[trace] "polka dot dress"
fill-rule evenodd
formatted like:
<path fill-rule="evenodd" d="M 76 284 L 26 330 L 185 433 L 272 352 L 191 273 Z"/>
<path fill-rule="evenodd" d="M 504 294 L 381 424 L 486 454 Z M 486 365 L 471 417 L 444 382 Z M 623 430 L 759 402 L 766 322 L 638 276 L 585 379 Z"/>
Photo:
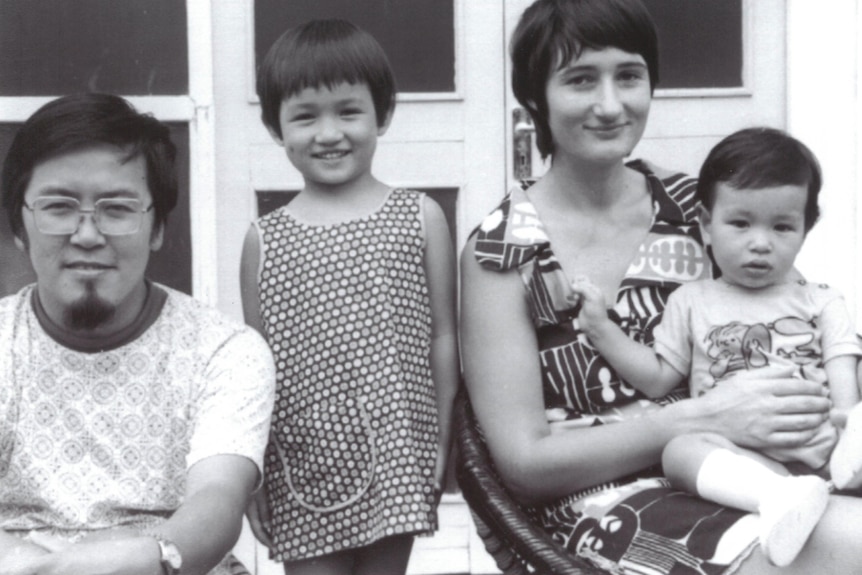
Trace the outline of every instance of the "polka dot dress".
<path fill-rule="evenodd" d="M 259 281 L 261 311 L 266 335 L 274 353 L 278 375 L 271 442 L 266 455 L 266 482 L 273 522 L 274 560 L 292 561 L 363 546 L 390 535 L 426 532 L 436 529 L 433 488 L 437 435 L 436 402 L 429 364 L 431 320 L 423 263 L 424 240 L 421 192 L 394 190 L 377 212 L 364 218 L 334 225 L 314 226 L 297 221 L 282 208 L 258 220 L 264 256 Z"/>

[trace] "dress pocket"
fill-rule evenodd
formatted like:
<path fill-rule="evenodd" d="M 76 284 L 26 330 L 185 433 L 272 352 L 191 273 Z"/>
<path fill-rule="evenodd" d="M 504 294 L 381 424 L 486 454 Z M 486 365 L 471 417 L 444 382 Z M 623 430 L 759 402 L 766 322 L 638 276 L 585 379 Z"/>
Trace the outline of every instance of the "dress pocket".
<path fill-rule="evenodd" d="M 290 420 L 276 435 L 275 446 L 284 469 L 286 484 L 299 505 L 314 512 L 331 512 L 351 505 L 367 491 L 373 480 L 377 457 L 374 433 L 370 423 L 370 417 L 362 399 L 357 397 L 348 397 L 343 402 L 317 405 L 302 412 Z"/>

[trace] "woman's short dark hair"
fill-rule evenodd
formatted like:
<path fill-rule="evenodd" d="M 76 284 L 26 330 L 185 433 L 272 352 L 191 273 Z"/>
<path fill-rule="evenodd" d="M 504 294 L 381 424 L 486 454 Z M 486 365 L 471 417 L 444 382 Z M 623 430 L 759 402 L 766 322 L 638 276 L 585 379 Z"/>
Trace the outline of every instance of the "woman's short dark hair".
<path fill-rule="evenodd" d="M 737 190 L 754 190 L 778 186 L 792 185 L 805 186 L 808 192 L 804 216 L 805 233 L 812 229 L 819 217 L 818 197 L 822 186 L 822 172 L 818 161 L 812 151 L 799 140 L 780 130 L 767 127 L 757 127 L 740 130 L 721 140 L 709 153 L 701 168 L 697 188 L 697 198 L 704 207 L 711 211 L 714 205 L 717 185 L 723 183 Z"/>
<path fill-rule="evenodd" d="M 331 89 L 342 83 L 354 84 L 363 83 L 368 86 L 374 105 L 378 126 L 383 126 L 394 108 L 396 91 L 395 82 L 387 56 L 376 40 L 369 34 L 347 21 L 339 19 L 324 19 L 311 21 L 286 31 L 269 49 L 257 72 L 257 92 L 261 106 L 262 120 L 267 127 L 281 138 L 282 137 L 279 115 L 283 100 L 307 88 L 319 88 L 323 86 Z"/>
<path fill-rule="evenodd" d="M 20 128 L 13 140 L 4 162 L 2 173 L 2 206 L 7 212 L 11 229 L 16 237 L 23 238 L 23 218 L 22 213 L 24 197 L 34 170 L 42 162 L 74 150 L 105 144 L 114 146 L 127 153 L 126 161 L 142 156 L 146 161 L 147 182 L 153 201 L 156 230 L 165 225 L 169 212 L 177 205 L 178 185 L 175 166 L 176 148 L 171 139 L 169 128 L 151 115 L 139 113 L 132 105 L 119 96 L 96 93 L 81 93 L 55 99 L 39 108 Z"/>
<path fill-rule="evenodd" d="M 537 0 L 525 10 L 511 38 L 510 51 L 512 62 L 512 90 L 519 102 L 530 114 L 535 125 L 537 146 L 543 158 L 553 153 L 553 141 L 549 126 L 546 93 L 547 82 L 553 72 L 567 65 L 586 48 L 602 49 L 611 47 L 642 56 L 647 66 L 652 91 L 659 80 L 657 32 L 651 16 L 640 0 Z"/>

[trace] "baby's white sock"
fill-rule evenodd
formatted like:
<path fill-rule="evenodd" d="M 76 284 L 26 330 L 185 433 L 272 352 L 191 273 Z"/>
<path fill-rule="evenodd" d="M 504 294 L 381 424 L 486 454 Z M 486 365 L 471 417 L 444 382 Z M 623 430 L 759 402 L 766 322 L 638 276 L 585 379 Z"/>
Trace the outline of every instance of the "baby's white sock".
<path fill-rule="evenodd" d="M 732 507 L 751 512 L 759 512 L 759 507 L 764 496 L 775 489 L 784 477 L 755 460 L 724 448 L 717 448 L 707 456 L 698 471 L 696 484 L 698 493 L 702 498 Z"/>
<path fill-rule="evenodd" d="M 760 546 L 771 563 L 778 566 L 788 566 L 800 552 L 825 511 L 829 496 L 828 483 L 816 476 L 783 476 L 758 461 L 726 449 L 717 449 L 707 456 L 698 472 L 697 481 L 698 494 L 708 500 L 747 511 L 760 513 Z"/>
<path fill-rule="evenodd" d="M 830 473 L 833 482 L 838 489 L 848 489 L 862 486 L 862 402 L 850 409 L 845 427 L 831 456 L 830 463 Z"/>

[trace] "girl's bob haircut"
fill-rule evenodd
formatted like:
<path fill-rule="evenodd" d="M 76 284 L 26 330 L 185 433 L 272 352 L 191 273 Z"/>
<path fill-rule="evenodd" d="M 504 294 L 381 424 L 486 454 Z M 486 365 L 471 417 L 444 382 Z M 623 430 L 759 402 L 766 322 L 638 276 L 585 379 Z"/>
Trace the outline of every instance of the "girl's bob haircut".
<path fill-rule="evenodd" d="M 566 66 L 586 48 L 599 50 L 611 47 L 642 56 L 647 66 L 652 92 L 659 81 L 658 45 L 656 27 L 649 13 L 640 0 L 536 0 L 523 14 L 511 38 L 510 51 L 512 62 L 512 90 L 518 101 L 530 114 L 535 125 L 537 146 L 543 158 L 553 154 L 553 139 L 549 129 L 546 93 L 546 85 L 552 73 Z"/>
<path fill-rule="evenodd" d="M 259 67 L 257 77 L 257 92 L 261 105 L 263 122 L 277 137 L 282 138 L 279 114 L 283 100 L 307 88 L 333 88 L 342 83 L 356 84 L 363 83 L 368 86 L 374 105 L 378 126 L 384 126 L 394 108 L 396 89 L 393 74 L 386 54 L 374 38 L 348 21 L 337 19 L 325 19 L 311 21 L 286 31 L 271 47 Z"/>

